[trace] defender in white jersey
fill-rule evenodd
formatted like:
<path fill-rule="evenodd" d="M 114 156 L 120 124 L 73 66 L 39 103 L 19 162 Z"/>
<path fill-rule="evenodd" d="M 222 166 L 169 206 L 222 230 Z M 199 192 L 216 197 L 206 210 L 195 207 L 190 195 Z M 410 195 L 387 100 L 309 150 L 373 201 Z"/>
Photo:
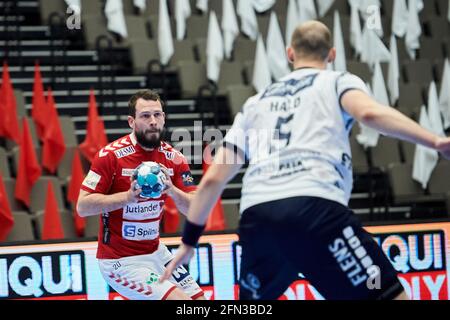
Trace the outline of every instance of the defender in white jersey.
<path fill-rule="evenodd" d="M 322 71 L 316 68 L 305 67 L 298 69 L 271 86 L 265 91 L 249 99 L 243 108 L 242 113 L 238 114 L 231 129 L 225 138 L 225 142 L 246 151 L 246 156 L 251 162 L 243 180 L 241 212 L 259 203 L 299 196 L 314 196 L 321 197 L 347 205 L 351 193 L 352 185 L 351 151 L 348 139 L 354 120 L 348 113 L 337 105 L 337 99 L 349 90 L 360 90 L 367 93 L 367 88 L 361 79 L 348 73 Z"/>
<path fill-rule="evenodd" d="M 334 61 L 336 54 L 328 28 L 320 22 L 312 21 L 299 26 L 293 34 L 288 56 L 295 69 L 292 73 L 270 86 L 263 92 L 249 99 L 235 119 L 232 128 L 225 138 L 225 146 L 218 151 L 213 164 L 203 178 L 191 203 L 183 235 L 183 243 L 162 278 L 169 277 L 174 267 L 189 260 L 207 219 L 208 214 L 226 184 L 239 171 L 246 157 L 250 164 L 243 181 L 239 233 L 242 249 L 240 283 L 240 299 L 277 299 L 301 272 L 326 299 L 407 299 L 396 272 L 381 249 L 364 229 L 348 206 L 352 185 L 352 171 L 349 135 L 354 119 L 385 134 L 436 149 L 450 159 L 450 139 L 436 136 L 392 108 L 379 104 L 370 97 L 362 80 L 352 74 L 326 71 L 327 63 Z M 228 163 L 233 156 L 239 160 L 234 163 Z"/>

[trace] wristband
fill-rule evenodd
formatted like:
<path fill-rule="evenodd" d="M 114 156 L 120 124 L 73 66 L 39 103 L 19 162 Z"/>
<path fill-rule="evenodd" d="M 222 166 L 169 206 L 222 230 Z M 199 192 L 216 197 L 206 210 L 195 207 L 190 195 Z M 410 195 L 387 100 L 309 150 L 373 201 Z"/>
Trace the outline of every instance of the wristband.
<path fill-rule="evenodd" d="M 205 228 L 205 225 L 201 226 L 195 224 L 186 219 L 184 229 L 183 228 L 182 242 L 187 245 L 194 247 L 196 246 L 200 237 L 202 233 Z"/>

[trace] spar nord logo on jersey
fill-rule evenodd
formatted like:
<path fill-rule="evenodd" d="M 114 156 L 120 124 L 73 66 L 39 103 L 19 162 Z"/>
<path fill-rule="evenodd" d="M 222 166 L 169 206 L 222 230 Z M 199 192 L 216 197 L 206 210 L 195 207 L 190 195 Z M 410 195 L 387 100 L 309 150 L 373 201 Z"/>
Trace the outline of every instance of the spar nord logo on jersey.
<path fill-rule="evenodd" d="M 135 237 L 136 233 L 136 226 L 128 225 L 127 224 L 124 228 L 124 235 L 127 237 Z"/>
<path fill-rule="evenodd" d="M 154 240 L 159 237 L 159 221 L 160 220 L 148 223 L 138 223 L 124 222 L 122 226 L 122 237 L 127 240 L 134 241 L 143 241 Z"/>

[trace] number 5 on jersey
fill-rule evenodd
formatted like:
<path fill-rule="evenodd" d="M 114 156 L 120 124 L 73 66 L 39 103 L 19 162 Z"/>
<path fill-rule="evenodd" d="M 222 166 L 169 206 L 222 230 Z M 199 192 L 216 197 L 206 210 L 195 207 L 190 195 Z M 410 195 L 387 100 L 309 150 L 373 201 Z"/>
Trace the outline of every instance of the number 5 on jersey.
<path fill-rule="evenodd" d="M 292 129 L 290 123 L 294 119 L 294 114 L 291 114 L 287 117 L 279 117 L 276 125 L 273 140 L 270 147 L 270 154 L 277 152 L 284 148 L 285 148 L 289 145 L 291 137 L 291 133 Z"/>

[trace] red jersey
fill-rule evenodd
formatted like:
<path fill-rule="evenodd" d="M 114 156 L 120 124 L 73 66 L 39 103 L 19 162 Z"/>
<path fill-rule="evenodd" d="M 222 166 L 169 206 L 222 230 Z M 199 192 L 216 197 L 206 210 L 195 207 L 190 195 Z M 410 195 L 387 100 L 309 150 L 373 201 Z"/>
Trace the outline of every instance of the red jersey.
<path fill-rule="evenodd" d="M 136 141 L 134 134 L 130 134 L 110 144 L 98 152 L 92 163 L 90 170 L 83 183 L 81 189 L 90 193 L 113 194 L 130 190 L 130 178 L 135 168 L 145 161 L 153 161 L 161 164 L 168 168 L 174 185 L 185 192 L 191 192 L 196 189 L 190 169 L 185 157 L 181 153 L 163 141 L 160 147 L 150 151 L 144 150 Z M 157 199 L 146 199 L 134 204 L 130 204 L 121 209 L 111 212 L 102 212 L 98 237 L 97 259 L 115 259 L 129 256 L 149 254 L 157 250 L 159 243 L 159 228 L 166 194 Z"/>

